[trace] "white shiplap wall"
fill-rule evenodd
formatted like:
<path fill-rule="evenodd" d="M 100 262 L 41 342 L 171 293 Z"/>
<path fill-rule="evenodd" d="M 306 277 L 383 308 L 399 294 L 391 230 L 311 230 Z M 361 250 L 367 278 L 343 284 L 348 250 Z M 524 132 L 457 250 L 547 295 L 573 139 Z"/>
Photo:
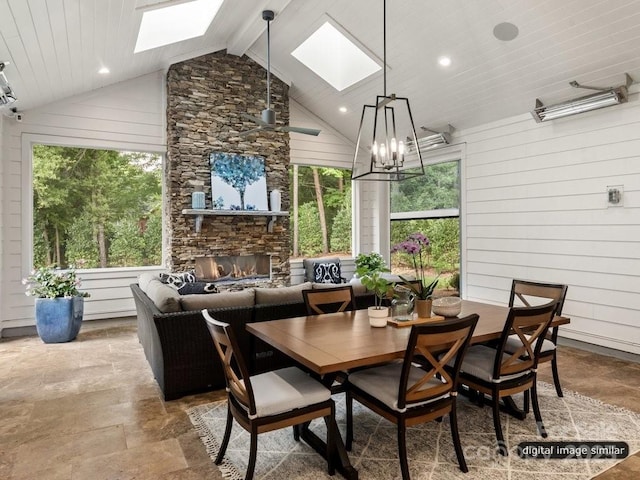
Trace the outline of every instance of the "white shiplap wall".
<path fill-rule="evenodd" d="M 4 182 L 0 180 L 0 272 L 2 272 L 4 263 L 2 253 L 4 250 L 4 226 L 5 222 L 4 209 L 4 191 L 5 193 Z M 4 131 L 5 119 L 4 115 L 0 112 L 0 179 L 4 178 L 4 160 L 3 162 L 4 154 Z M 0 275 L 0 304 L 4 304 L 4 275 Z M 2 336 L 2 316 L 0 316 L 0 339 Z"/>
<path fill-rule="evenodd" d="M 1 206 L 0 241 L 4 246 L 0 263 L 3 287 L 0 314 L 0 327 L 7 328 L 34 325 L 33 312 L 33 299 L 25 296 L 21 280 L 29 270 L 31 258 L 31 182 L 30 148 L 32 143 L 44 143 L 157 152 L 166 152 L 164 73 L 160 71 L 31 110 L 23 112 L 23 122 L 5 119 L 2 131 L 3 142 L 0 146 L 3 173 L 0 188 L 3 200 Z M 91 270 L 79 272 L 83 280 L 83 288 L 91 293 L 85 304 L 85 320 L 135 315 L 135 308 L 128 285 L 136 280 L 140 269 L 118 269 L 110 271 Z"/>
<path fill-rule="evenodd" d="M 463 254 L 463 286 L 466 298 L 488 302 L 507 303 L 512 278 L 562 283 L 569 285 L 564 311 L 571 319 L 571 324 L 561 329 L 561 335 L 578 340 L 640 354 L 640 233 L 640 103 L 636 92 L 627 104 L 540 124 L 535 123 L 528 114 L 461 132 L 467 147 L 463 173 L 466 187 L 463 209 L 463 235 L 467 241 Z M 624 185 L 624 207 L 607 208 L 606 188 L 611 185 Z"/>

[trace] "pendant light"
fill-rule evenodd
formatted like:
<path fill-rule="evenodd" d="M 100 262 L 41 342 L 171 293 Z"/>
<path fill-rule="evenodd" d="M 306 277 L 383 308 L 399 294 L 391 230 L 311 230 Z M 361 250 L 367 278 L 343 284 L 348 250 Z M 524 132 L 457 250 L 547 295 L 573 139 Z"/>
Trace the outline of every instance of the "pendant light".
<path fill-rule="evenodd" d="M 352 171 L 352 180 L 387 181 L 396 181 L 417 176 L 424 175 L 424 168 L 412 115 L 408 99 L 391 94 L 387 94 L 386 35 L 386 0 L 383 0 L 383 94 L 376 97 L 375 105 L 364 105 L 358 133 Z"/>

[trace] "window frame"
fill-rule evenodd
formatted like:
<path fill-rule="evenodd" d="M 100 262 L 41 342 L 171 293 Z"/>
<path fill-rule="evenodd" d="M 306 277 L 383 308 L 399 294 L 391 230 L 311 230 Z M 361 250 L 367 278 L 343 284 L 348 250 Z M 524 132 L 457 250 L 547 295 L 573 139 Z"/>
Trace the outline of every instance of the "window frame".
<path fill-rule="evenodd" d="M 166 166 L 166 148 L 163 146 L 114 141 L 102 139 L 90 139 L 74 137 L 40 134 L 24 134 L 22 136 L 21 146 L 22 150 L 22 169 L 23 187 L 27 187 L 24 180 L 28 181 L 28 188 L 22 188 L 22 217 L 21 234 L 25 247 L 22 252 L 22 271 L 25 276 L 33 267 L 33 250 L 34 244 L 33 233 L 33 145 L 43 145 L 76 148 L 101 149 L 108 150 L 145 152 L 160 155 L 162 164 L 163 178 L 161 187 L 163 200 L 162 209 L 162 256 L 161 265 L 129 267 L 117 267 L 78 269 L 78 272 L 112 272 L 162 268 L 166 265 L 167 253 L 167 241 L 165 221 L 166 201 L 166 182 L 164 178 L 164 173 Z"/>

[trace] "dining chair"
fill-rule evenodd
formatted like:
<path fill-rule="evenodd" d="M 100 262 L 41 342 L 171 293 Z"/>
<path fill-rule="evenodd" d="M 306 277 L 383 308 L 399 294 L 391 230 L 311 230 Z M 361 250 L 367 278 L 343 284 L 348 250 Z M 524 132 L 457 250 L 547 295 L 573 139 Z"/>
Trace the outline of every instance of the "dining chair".
<path fill-rule="evenodd" d="M 466 385 L 469 389 L 480 393 L 483 400 L 485 394 L 490 396 L 493 409 L 493 420 L 499 451 L 503 456 L 509 454 L 505 443 L 500 420 L 500 399 L 517 393 L 530 391 L 538 432 L 545 439 L 547 435 L 542 420 L 538 402 L 536 383 L 536 370 L 540 352 L 548 327 L 554 316 L 557 302 L 553 301 L 542 306 L 526 307 L 511 307 L 498 344 L 496 348 L 480 344 L 469 347 L 461 365 L 459 375 L 461 384 Z M 509 354 L 505 348 L 511 335 L 516 335 L 522 345 L 513 352 Z M 449 361 L 449 367 L 454 366 Z"/>
<path fill-rule="evenodd" d="M 352 285 L 346 285 L 337 287 L 309 289 L 301 291 L 302 292 L 308 315 L 316 315 L 354 310 L 356 309 L 356 303 Z M 331 382 L 330 390 L 332 394 L 336 394 L 344 392 L 344 385 L 348 372 L 344 371 L 335 373 L 335 377 Z"/>
<path fill-rule="evenodd" d="M 509 301 L 509 307 L 517 306 L 516 302 L 525 306 L 530 306 L 534 305 L 542 299 L 544 301 L 555 300 L 557 304 L 555 315 L 561 315 L 568 287 L 562 284 L 544 283 L 524 280 L 514 279 L 512 284 Z M 559 376 L 557 362 L 557 350 L 558 326 L 552 328 L 547 333 L 540 352 L 539 362 L 551 362 L 552 373 L 556 392 L 558 397 L 563 397 Z M 512 353 L 518 348 L 520 343 L 517 337 L 511 336 L 508 341 L 505 349 L 508 353 Z M 529 402 L 529 397 L 525 393 L 524 402 L 524 409 L 528 412 Z"/>
<path fill-rule="evenodd" d="M 325 288 L 307 289 L 302 292 L 308 315 L 316 315 L 320 314 L 341 312 L 356 309 L 355 298 L 351 284 L 337 287 Z"/>
<path fill-rule="evenodd" d="M 323 417 L 327 427 L 326 455 L 329 475 L 333 475 L 335 471 L 334 461 L 337 430 L 335 422 L 335 407 L 329 389 L 295 366 L 256 375 L 250 376 L 244 359 L 241 355 L 234 333 L 229 324 L 214 320 L 205 308 L 202 313 L 223 365 L 227 387 L 227 415 L 225 431 L 221 445 L 215 460 L 216 465 L 222 463 L 231 435 L 233 419 L 251 435 L 249 457 L 245 480 L 252 479 L 255 468 L 257 449 L 257 438 L 259 434 L 291 426 L 294 426 L 294 438 L 299 439 L 298 426 L 317 418 Z"/>
<path fill-rule="evenodd" d="M 398 452 L 403 480 L 410 479 L 407 455 L 406 436 L 407 427 L 431 421 L 449 415 L 452 438 L 460 470 L 464 472 L 468 470 L 460 442 L 456 412 L 456 403 L 459 368 L 478 320 L 478 314 L 472 314 L 465 318 L 412 326 L 403 362 L 394 362 L 353 372 L 348 377 L 346 399 L 347 420 L 346 449 L 351 450 L 353 439 L 353 419 L 352 408 L 354 399 L 393 423 L 397 425 Z M 454 367 L 450 370 L 444 367 L 451 361 Z M 415 361 L 420 356 L 420 365 Z"/>

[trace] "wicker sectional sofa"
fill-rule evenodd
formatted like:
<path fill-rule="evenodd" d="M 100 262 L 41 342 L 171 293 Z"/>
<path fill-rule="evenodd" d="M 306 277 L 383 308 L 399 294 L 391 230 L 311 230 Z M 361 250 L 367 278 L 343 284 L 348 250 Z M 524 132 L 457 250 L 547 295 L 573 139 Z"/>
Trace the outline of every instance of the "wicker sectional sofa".
<path fill-rule="evenodd" d="M 248 323 L 307 315 L 301 291 L 310 288 L 322 288 L 323 285 L 307 283 L 290 287 L 270 288 L 250 288 L 237 292 L 227 292 L 198 295 L 181 295 L 152 275 L 142 274 L 138 283 L 130 286 L 135 301 L 137 313 L 138 337 L 147 359 L 166 400 L 173 400 L 189 394 L 223 388 L 225 384 L 222 368 L 200 310 L 206 308 L 216 318 L 232 325 L 244 356 L 253 375 L 291 364 L 292 360 L 269 345 L 249 334 L 244 327 Z M 357 308 L 365 308 L 373 304 L 373 295 L 358 285 L 354 288 Z"/>

